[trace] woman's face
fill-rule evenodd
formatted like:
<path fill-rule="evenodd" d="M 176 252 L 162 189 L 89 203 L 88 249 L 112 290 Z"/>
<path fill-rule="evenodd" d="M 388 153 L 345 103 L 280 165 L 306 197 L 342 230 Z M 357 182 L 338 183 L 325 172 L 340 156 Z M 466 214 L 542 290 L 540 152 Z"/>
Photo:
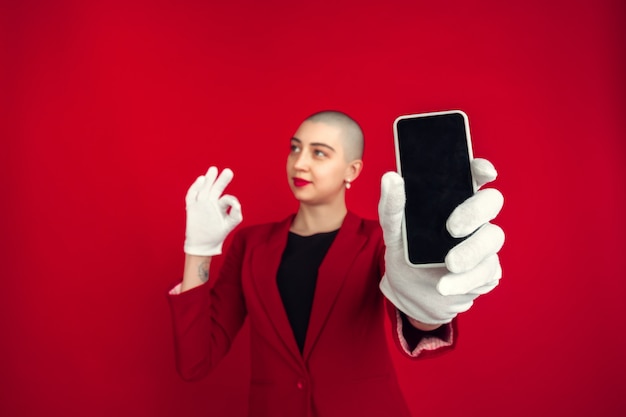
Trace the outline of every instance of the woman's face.
<path fill-rule="evenodd" d="M 296 199 L 303 203 L 315 205 L 333 203 L 338 197 L 343 199 L 345 190 L 344 185 L 346 180 L 353 180 L 358 175 L 352 163 L 346 162 L 345 151 L 340 128 L 320 122 L 305 121 L 296 132 L 290 142 L 290 151 L 287 161 L 287 174 L 290 187 Z"/>

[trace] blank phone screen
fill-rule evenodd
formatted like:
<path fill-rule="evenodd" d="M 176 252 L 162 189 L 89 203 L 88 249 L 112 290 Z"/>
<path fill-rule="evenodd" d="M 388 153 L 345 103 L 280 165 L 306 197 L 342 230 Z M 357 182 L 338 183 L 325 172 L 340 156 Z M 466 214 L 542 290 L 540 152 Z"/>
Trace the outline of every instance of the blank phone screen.
<path fill-rule="evenodd" d="M 464 117 L 460 112 L 401 119 L 397 121 L 396 128 L 397 150 L 399 154 L 400 170 L 405 182 L 406 197 L 405 218 L 408 258 L 412 264 L 443 263 L 446 255 L 451 248 L 460 242 L 463 238 L 454 238 L 448 233 L 445 225 L 448 217 L 456 207 L 474 193 L 470 167 L 470 154 Z"/>

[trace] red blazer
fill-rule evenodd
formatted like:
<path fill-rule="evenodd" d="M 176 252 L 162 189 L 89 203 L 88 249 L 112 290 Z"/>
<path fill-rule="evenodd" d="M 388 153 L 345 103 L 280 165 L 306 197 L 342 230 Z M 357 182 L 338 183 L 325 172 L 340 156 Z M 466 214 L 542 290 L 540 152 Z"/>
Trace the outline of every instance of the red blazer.
<path fill-rule="evenodd" d="M 249 402 L 249 415 L 257 417 L 302 416 L 330 417 L 409 416 L 409 412 L 399 387 L 387 344 L 384 325 L 384 298 L 378 286 L 384 270 L 384 243 L 378 222 L 362 219 L 349 212 L 319 269 L 317 284 L 303 354 L 299 351 L 284 309 L 276 283 L 277 272 L 293 216 L 281 222 L 247 227 L 236 233 L 214 286 L 202 285 L 179 295 L 169 295 L 174 327 L 177 368 L 183 379 L 198 379 L 210 372 L 227 352 L 246 318 L 250 320 L 251 338 L 251 380 Z M 392 313 L 393 328 L 399 328 Z"/>

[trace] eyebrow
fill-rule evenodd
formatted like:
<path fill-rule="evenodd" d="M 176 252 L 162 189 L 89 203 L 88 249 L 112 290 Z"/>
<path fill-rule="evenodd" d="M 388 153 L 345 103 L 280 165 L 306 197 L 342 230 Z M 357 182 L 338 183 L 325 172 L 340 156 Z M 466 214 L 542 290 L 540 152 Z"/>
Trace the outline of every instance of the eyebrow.
<path fill-rule="evenodd" d="M 327 148 L 334 152 L 336 152 L 336 150 L 332 147 L 324 143 L 318 142 L 314 142 L 309 144 L 311 146 L 319 146 Z M 299 143 L 300 144 L 302 144 L 302 141 L 299 139 L 295 137 L 293 137 L 292 136 L 291 141 L 295 141 Z"/>

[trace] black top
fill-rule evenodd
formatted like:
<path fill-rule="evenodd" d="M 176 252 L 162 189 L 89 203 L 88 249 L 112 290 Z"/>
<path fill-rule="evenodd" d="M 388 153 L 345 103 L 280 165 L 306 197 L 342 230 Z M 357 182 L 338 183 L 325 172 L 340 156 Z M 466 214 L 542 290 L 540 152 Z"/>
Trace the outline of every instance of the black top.
<path fill-rule="evenodd" d="M 318 273 L 319 268 L 338 231 L 334 231 L 306 236 L 302 236 L 289 232 L 287 243 L 277 274 L 277 286 L 282 299 L 286 314 L 290 323 L 298 346 L 301 352 L 303 351 L 305 339 L 312 307 Z"/>

